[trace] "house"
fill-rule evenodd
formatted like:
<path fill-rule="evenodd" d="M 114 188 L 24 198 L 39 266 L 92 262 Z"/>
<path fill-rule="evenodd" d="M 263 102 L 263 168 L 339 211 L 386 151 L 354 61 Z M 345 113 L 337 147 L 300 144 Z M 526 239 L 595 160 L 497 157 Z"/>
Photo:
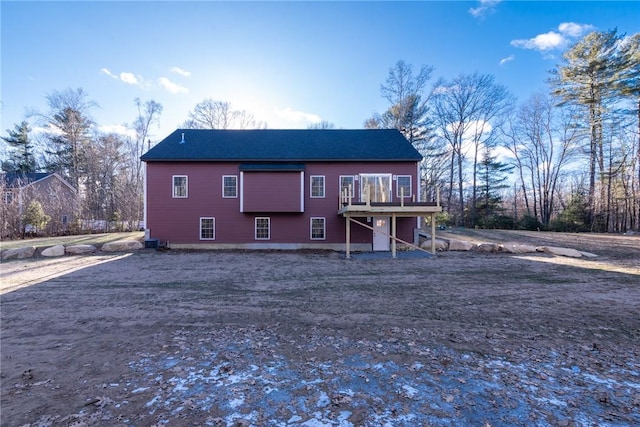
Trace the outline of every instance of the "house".
<path fill-rule="evenodd" d="M 78 194 L 75 188 L 57 173 L 32 173 L 10 172 L 1 174 L 0 181 L 2 188 L 2 237 L 15 236 L 25 231 L 30 231 L 30 225 L 22 223 L 21 219 L 31 201 L 35 200 L 40 202 L 45 213 L 51 218 L 45 230 L 46 234 L 59 234 L 65 231 L 76 218 L 78 203 Z"/>
<path fill-rule="evenodd" d="M 178 129 L 140 157 L 146 164 L 145 205 L 145 226 L 148 238 L 165 242 L 170 248 L 321 249 L 383 251 L 395 250 L 397 240 L 412 242 L 421 216 L 432 218 L 441 208 L 434 203 L 420 203 L 420 164 L 422 157 L 398 130 L 202 130 Z"/>

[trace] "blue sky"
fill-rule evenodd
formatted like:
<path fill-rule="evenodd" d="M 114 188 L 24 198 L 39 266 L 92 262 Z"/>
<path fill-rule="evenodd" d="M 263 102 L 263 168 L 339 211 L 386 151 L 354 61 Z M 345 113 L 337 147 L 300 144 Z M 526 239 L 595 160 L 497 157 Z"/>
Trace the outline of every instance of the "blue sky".
<path fill-rule="evenodd" d="M 271 128 L 305 128 L 314 121 L 326 120 L 341 128 L 360 128 L 373 113 L 385 111 L 387 103 L 380 95 L 380 84 L 384 82 L 390 69 L 399 59 L 413 65 L 416 72 L 422 64 L 435 67 L 432 80 L 477 72 L 491 74 L 522 101 L 544 86 L 549 71 L 559 62 L 561 51 L 587 31 L 617 29 L 621 33 L 633 34 L 640 31 L 640 2 L 589 1 L 585 2 L 488 1 L 356 2 L 194 2 L 138 1 L 1 2 L 1 134 L 26 118 L 28 110 L 46 111 L 45 94 L 69 88 L 82 88 L 100 106 L 92 111 L 92 117 L 106 132 L 132 122 L 137 114 L 133 99 L 154 100 L 164 105 L 159 127 L 151 129 L 156 139 L 161 139 L 184 122 L 196 103 L 206 98 L 228 101 L 236 108 L 248 111 Z"/>

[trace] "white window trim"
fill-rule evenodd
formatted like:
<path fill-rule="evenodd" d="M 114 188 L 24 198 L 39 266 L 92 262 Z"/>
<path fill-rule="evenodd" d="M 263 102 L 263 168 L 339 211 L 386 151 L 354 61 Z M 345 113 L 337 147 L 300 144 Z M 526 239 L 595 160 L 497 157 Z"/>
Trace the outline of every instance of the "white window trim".
<path fill-rule="evenodd" d="M 216 236 L 216 222 L 215 217 L 200 217 L 199 226 L 199 239 L 202 240 L 215 240 Z M 209 238 L 203 238 L 202 235 L 202 221 L 205 219 L 212 219 L 213 221 L 213 237 Z"/>
<path fill-rule="evenodd" d="M 399 178 L 409 178 L 409 194 L 404 194 L 404 198 L 411 198 L 412 196 L 412 176 L 410 175 L 397 175 L 396 184 L 396 198 L 400 198 L 401 197 L 400 190 L 400 185 L 398 184 L 399 180 Z"/>
<path fill-rule="evenodd" d="M 270 240 L 271 234 L 270 227 L 271 229 L 271 224 L 270 217 L 255 217 L 254 226 L 254 239 L 257 240 Z M 266 219 L 268 224 L 268 229 L 267 227 L 268 233 L 268 237 L 264 238 L 265 237 L 258 237 L 258 230 L 257 226 L 259 218 L 260 219 Z"/>
<path fill-rule="evenodd" d="M 171 189 L 172 193 L 172 198 L 188 198 L 188 176 L 186 175 L 173 175 L 172 178 L 172 185 Z M 185 178 L 185 195 L 183 196 L 178 196 L 176 195 L 176 191 L 175 178 Z"/>
<path fill-rule="evenodd" d="M 310 178 L 310 198 L 325 198 L 326 192 L 326 179 L 324 175 L 311 175 Z M 322 196 L 314 196 L 313 193 L 313 184 L 314 178 L 322 178 Z"/>
<path fill-rule="evenodd" d="M 326 218 L 324 217 L 311 217 L 310 220 L 310 240 L 326 240 Z M 314 220 L 322 220 L 323 228 L 323 238 L 313 237 L 313 224 Z"/>
<path fill-rule="evenodd" d="M 222 178 L 222 197 L 225 198 L 238 198 L 238 176 L 236 175 L 223 175 Z M 233 196 L 226 196 L 225 193 L 225 178 L 235 178 L 235 195 Z"/>

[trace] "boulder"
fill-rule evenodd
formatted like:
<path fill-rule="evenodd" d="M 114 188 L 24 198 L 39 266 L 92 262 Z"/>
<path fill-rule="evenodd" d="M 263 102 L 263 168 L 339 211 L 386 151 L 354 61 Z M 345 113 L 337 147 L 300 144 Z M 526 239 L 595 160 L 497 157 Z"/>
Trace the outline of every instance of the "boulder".
<path fill-rule="evenodd" d="M 96 252 L 97 250 L 96 246 L 84 244 L 79 244 L 81 245 L 75 245 L 67 246 L 64 251 L 68 254 L 72 255 L 76 255 Z"/>
<path fill-rule="evenodd" d="M 460 240 L 454 239 L 450 239 L 449 242 L 449 251 L 468 251 L 472 249 L 473 248 L 473 244 L 471 242 L 467 241 Z"/>
<path fill-rule="evenodd" d="M 123 252 L 143 249 L 144 245 L 141 242 L 133 240 L 123 240 L 121 241 L 109 242 L 104 244 L 101 249 L 101 251 L 108 252 Z"/>
<path fill-rule="evenodd" d="M 476 244 L 473 249 L 476 251 L 481 252 L 497 252 L 500 246 L 496 243 L 488 242 L 483 242 Z"/>
<path fill-rule="evenodd" d="M 35 247 L 29 246 L 27 247 L 22 247 L 18 248 L 8 249 L 2 252 L 1 259 L 3 260 L 32 258 L 35 252 Z"/>
<path fill-rule="evenodd" d="M 582 256 L 581 252 L 577 250 L 569 248 L 556 247 L 550 246 L 542 246 L 537 248 L 537 251 L 547 253 L 558 256 L 562 256 L 576 258 L 581 258 Z"/>
<path fill-rule="evenodd" d="M 589 253 L 591 252 L 580 251 L 581 255 L 586 258 L 595 258 L 599 256 L 597 254 Z"/>
<path fill-rule="evenodd" d="M 448 244 L 445 240 L 439 239 L 435 239 L 435 247 L 436 251 L 446 251 L 448 248 Z M 421 249 L 431 250 L 431 240 L 429 239 L 424 241 L 421 245 Z"/>
<path fill-rule="evenodd" d="M 62 245 L 57 245 L 44 249 L 41 253 L 41 255 L 45 257 L 56 257 L 65 255 L 65 247 Z"/>
<path fill-rule="evenodd" d="M 505 253 L 519 254 L 524 253 L 532 253 L 537 252 L 536 247 L 531 245 L 527 245 L 514 243 L 506 243 L 499 246 L 499 250 Z"/>

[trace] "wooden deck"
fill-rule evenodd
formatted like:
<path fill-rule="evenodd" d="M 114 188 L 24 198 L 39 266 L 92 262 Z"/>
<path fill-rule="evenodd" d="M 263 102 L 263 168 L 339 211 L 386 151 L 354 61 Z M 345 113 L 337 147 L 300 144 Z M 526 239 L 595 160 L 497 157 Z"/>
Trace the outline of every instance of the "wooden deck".
<path fill-rule="evenodd" d="M 410 245 L 419 250 L 425 250 L 400 239 L 396 235 L 396 218 L 401 217 L 424 217 L 431 225 L 431 254 L 435 254 L 435 231 L 436 227 L 435 214 L 443 211 L 438 198 L 437 202 L 392 202 L 388 203 L 376 202 L 360 202 L 354 203 L 350 198 L 345 202 L 343 198 L 339 207 L 338 214 L 346 218 L 346 259 L 350 258 L 350 233 L 351 222 L 355 222 L 358 226 L 363 226 L 372 230 L 374 229 L 353 219 L 357 217 L 384 216 L 391 218 L 391 233 L 389 236 L 391 240 L 391 247 L 392 257 L 396 258 L 397 251 L 396 247 L 398 241 L 402 243 Z"/>

